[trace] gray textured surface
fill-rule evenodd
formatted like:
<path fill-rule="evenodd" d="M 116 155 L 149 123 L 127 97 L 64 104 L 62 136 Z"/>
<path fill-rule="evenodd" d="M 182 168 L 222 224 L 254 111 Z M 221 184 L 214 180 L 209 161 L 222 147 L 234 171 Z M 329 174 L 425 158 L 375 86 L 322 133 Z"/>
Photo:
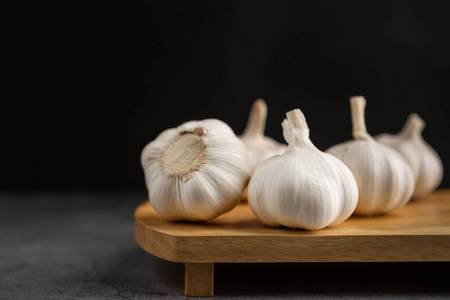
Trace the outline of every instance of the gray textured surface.
<path fill-rule="evenodd" d="M 0 194 L 0 299 L 171 299 L 175 298 L 184 299 L 184 265 L 164 261 L 142 251 L 134 242 L 133 210 L 147 195 L 140 193 L 41 193 Z M 260 299 L 361 299 L 367 298 L 384 299 L 450 299 L 450 263 L 338 263 L 334 264 L 215 264 L 215 299 L 229 298 Z"/>

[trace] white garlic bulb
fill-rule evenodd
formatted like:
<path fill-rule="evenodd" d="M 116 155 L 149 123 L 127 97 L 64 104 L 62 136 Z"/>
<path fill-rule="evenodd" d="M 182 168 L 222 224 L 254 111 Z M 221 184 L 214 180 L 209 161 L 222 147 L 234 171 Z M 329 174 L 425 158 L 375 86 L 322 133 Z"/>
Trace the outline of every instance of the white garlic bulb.
<path fill-rule="evenodd" d="M 368 134 L 365 124 L 364 113 L 366 102 L 365 98 L 361 96 L 355 96 L 350 98 L 353 129 L 353 138 L 355 139 L 337 145 L 330 148 L 326 151 L 340 159 L 349 167 L 356 179 L 359 191 L 359 197 L 358 204 L 355 210 L 355 214 L 366 215 L 373 215 L 385 213 L 404 206 L 411 198 L 414 188 L 414 180 L 412 172 L 408 165 L 398 152 L 386 146 L 375 141 L 372 136 Z"/>
<path fill-rule="evenodd" d="M 284 154 L 271 157 L 260 164 L 256 169 L 250 181 L 248 189 L 248 202 L 253 212 L 260 220 L 269 225 L 274 226 L 282 225 L 288 227 L 315 230 L 339 223 L 347 219 L 353 212 L 356 206 L 358 197 L 358 191 L 355 179 L 350 170 L 340 161 L 331 155 L 322 152 L 315 147 L 309 139 L 309 130 L 304 115 L 298 108 L 287 113 L 287 117 L 282 124 L 284 136 L 289 145 Z"/>
<path fill-rule="evenodd" d="M 141 155 L 141 162 L 145 175 L 145 179 L 151 205 L 159 215 L 170 220 L 206 221 L 213 219 L 235 207 L 239 202 L 244 188 L 248 182 L 250 169 L 246 147 L 235 135 L 231 128 L 223 122 L 215 119 L 209 119 L 201 121 L 193 121 L 185 123 L 176 128 L 165 130 L 153 141 L 144 148 Z"/>
<path fill-rule="evenodd" d="M 417 114 L 413 113 L 408 118 L 402 130 L 397 135 L 383 134 L 376 136 L 376 140 L 397 150 L 407 162 L 412 169 L 415 180 L 415 187 L 413 197 L 421 197 L 434 191 L 439 185 L 442 180 L 443 174 L 443 166 L 438 154 L 423 138 L 421 134 L 426 124 Z"/>
<path fill-rule="evenodd" d="M 277 142 L 273 139 L 264 135 L 267 113 L 267 105 L 263 99 L 257 99 L 253 104 L 250 112 L 248 122 L 243 134 L 239 137 L 247 147 L 252 170 L 251 174 L 260 163 L 268 158 L 278 154 L 282 154 L 286 150 L 287 146 Z"/>

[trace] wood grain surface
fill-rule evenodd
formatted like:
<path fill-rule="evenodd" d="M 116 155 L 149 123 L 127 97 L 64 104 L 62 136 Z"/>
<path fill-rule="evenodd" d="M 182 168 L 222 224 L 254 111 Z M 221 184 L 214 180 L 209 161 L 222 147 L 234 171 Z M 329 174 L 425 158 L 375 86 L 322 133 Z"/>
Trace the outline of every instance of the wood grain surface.
<path fill-rule="evenodd" d="M 450 190 L 439 190 L 433 194 L 413 201 L 403 208 L 384 215 L 372 217 L 361 217 L 353 216 L 341 224 L 316 231 L 294 230 L 282 227 L 274 228 L 265 225 L 255 217 L 246 203 L 239 204 L 236 208 L 212 221 L 200 223 L 180 222 L 170 222 L 159 217 L 148 202 L 141 205 L 135 210 L 135 226 L 136 240 L 140 247 L 154 255 L 170 261 L 188 263 L 255 262 L 364 262 L 387 261 L 450 261 Z"/>
<path fill-rule="evenodd" d="M 213 296 L 214 270 L 214 263 L 185 263 L 185 296 Z"/>

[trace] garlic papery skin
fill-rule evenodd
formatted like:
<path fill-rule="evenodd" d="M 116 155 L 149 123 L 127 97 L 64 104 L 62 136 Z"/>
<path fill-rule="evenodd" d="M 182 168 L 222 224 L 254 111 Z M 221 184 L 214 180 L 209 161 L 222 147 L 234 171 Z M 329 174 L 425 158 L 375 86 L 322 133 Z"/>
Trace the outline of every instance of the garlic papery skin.
<path fill-rule="evenodd" d="M 267 115 L 267 105 L 263 99 L 257 99 L 253 104 L 250 112 L 247 125 L 243 133 L 240 137 L 246 146 L 248 150 L 251 168 L 253 173 L 255 169 L 260 163 L 268 158 L 278 154 L 282 154 L 286 150 L 287 146 L 278 142 L 271 138 L 263 135 L 264 133 Z"/>
<path fill-rule="evenodd" d="M 246 147 L 235 135 L 231 128 L 223 122 L 215 119 L 208 119 L 201 121 L 193 121 L 185 123 L 176 128 L 165 130 L 153 141 L 146 145 L 141 154 L 141 164 L 143 168 L 151 205 L 159 215 L 170 220 L 207 221 L 213 219 L 235 207 L 239 203 L 244 187 L 248 184 L 250 169 Z"/>
<path fill-rule="evenodd" d="M 443 165 L 439 156 L 436 152 L 422 137 L 422 132 L 426 124 L 416 113 L 411 113 L 402 129 L 397 135 L 383 134 L 376 136 L 377 141 L 390 147 L 398 151 L 404 158 L 411 168 L 415 179 L 415 187 L 413 197 L 417 198 L 433 192 L 438 187 L 442 180 L 443 174 Z"/>
<path fill-rule="evenodd" d="M 365 98 L 361 96 L 355 96 L 350 98 L 352 120 L 353 126 L 353 140 L 348 141 L 329 148 L 326 152 L 335 156 L 344 162 L 352 172 L 358 185 L 359 193 L 359 197 L 358 204 L 355 210 L 355 214 L 370 216 L 385 213 L 404 206 L 411 198 L 414 188 L 414 178 L 411 169 L 399 153 L 389 147 L 375 141 L 372 136 L 368 134 L 365 124 L 364 113 L 366 102 Z"/>
<path fill-rule="evenodd" d="M 347 219 L 353 212 L 357 204 L 358 190 L 355 179 L 350 170 L 338 159 L 317 149 L 309 139 L 309 130 L 304 115 L 298 108 L 287 113 L 287 117 L 282 124 L 284 137 L 289 144 L 286 151 L 281 155 L 277 155 L 267 159 L 258 166 L 250 180 L 248 191 L 248 203 L 254 214 L 263 222 L 271 226 L 282 226 L 312 230 L 317 230 L 327 226 L 337 224 Z"/>

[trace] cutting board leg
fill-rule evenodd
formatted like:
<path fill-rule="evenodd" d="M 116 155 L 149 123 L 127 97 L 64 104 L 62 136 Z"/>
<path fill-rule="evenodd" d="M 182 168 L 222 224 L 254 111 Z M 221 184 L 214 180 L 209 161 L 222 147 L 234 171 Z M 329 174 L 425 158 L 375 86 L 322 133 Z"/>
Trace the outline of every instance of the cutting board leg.
<path fill-rule="evenodd" d="M 185 296 L 213 296 L 214 267 L 214 263 L 185 263 Z"/>

